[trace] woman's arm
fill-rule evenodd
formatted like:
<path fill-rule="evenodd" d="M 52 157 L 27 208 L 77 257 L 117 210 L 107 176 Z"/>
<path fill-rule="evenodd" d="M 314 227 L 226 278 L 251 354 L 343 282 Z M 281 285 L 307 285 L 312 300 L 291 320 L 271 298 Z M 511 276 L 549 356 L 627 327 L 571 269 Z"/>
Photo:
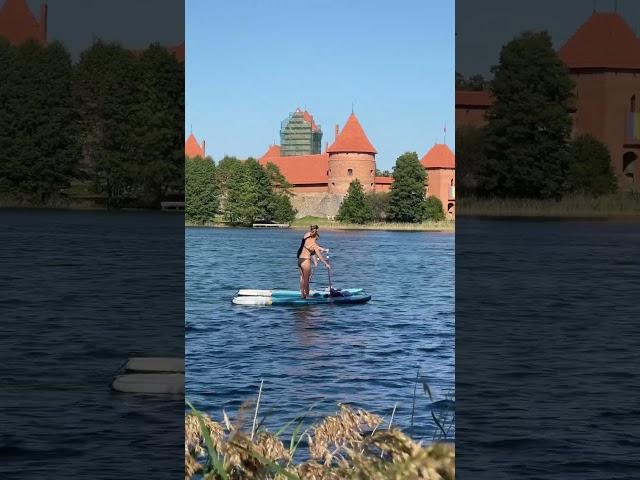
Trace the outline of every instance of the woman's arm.
<path fill-rule="evenodd" d="M 318 248 L 316 251 L 316 256 L 327 268 L 331 268 L 329 263 L 326 261 L 322 255 L 322 254 Z"/>

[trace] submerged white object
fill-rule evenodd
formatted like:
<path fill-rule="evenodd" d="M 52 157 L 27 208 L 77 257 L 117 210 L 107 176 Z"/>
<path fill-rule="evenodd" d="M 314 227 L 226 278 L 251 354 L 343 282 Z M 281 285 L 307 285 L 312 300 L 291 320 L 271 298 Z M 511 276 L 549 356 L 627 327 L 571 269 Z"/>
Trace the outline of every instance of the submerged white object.
<path fill-rule="evenodd" d="M 183 373 L 141 373 L 137 374 L 125 374 L 116 376 L 111 386 L 116 391 L 127 393 L 154 394 L 183 394 L 185 390 Z"/>
<path fill-rule="evenodd" d="M 162 372 L 169 373 L 185 373 L 185 362 L 184 358 L 163 357 L 132 357 L 127 362 L 124 369 L 128 372 L 151 373 L 158 373 Z"/>
<path fill-rule="evenodd" d="M 237 305 L 272 305 L 273 301 L 272 297 L 268 296 L 238 296 L 233 298 L 232 302 Z"/>

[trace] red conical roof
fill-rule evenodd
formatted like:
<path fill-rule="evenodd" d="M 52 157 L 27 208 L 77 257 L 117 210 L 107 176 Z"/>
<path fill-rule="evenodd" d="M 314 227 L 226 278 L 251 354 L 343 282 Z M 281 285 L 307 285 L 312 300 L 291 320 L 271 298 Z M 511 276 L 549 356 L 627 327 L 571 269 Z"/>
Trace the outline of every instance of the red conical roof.
<path fill-rule="evenodd" d="M 318 126 L 315 123 L 313 117 L 309 112 L 305 110 L 303 113 L 303 117 L 306 122 L 311 125 L 313 131 L 315 132 L 319 130 Z"/>
<path fill-rule="evenodd" d="M 455 156 L 449 147 L 445 144 L 435 144 L 423 157 L 421 160 L 421 164 L 427 169 L 436 168 L 455 169 Z"/>
<path fill-rule="evenodd" d="M 376 154 L 377 152 L 368 139 L 356 116 L 352 112 L 344 127 L 333 144 L 325 151 L 328 153 L 365 153 Z"/>
<path fill-rule="evenodd" d="M 567 41 L 558 52 L 561 59 L 569 69 L 588 68 L 634 69 L 640 69 L 640 41 L 633 31 L 621 16 L 616 13 L 608 12 L 598 12 L 592 14 L 587 20 Z"/>
<path fill-rule="evenodd" d="M 4 37 L 14 44 L 19 44 L 31 39 L 41 43 L 45 43 L 44 32 L 44 28 L 39 24 L 25 0 L 6 0 L 0 10 L 0 37 Z"/>
<path fill-rule="evenodd" d="M 200 146 L 195 137 L 191 132 L 185 143 L 185 156 L 190 158 L 199 157 L 203 157 L 204 159 L 205 154 L 204 149 Z"/>

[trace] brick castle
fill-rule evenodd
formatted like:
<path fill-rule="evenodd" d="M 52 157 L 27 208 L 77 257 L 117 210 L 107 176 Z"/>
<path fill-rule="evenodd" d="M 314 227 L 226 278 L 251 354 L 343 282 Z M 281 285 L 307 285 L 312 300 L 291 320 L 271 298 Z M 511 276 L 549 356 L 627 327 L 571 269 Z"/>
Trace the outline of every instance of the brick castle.
<path fill-rule="evenodd" d="M 271 145 L 258 160 L 262 165 L 274 163 L 293 187 L 293 205 L 298 211 L 298 216 L 308 215 L 334 217 L 352 181 L 358 178 L 365 192 L 388 192 L 393 182 L 393 177 L 376 176 L 376 149 L 368 138 L 356 115 L 352 112 L 341 131 L 336 124 L 334 142 L 321 151 L 322 130 L 311 114 L 298 108 L 281 123 L 280 136 L 280 145 Z M 455 156 L 446 144 L 435 144 L 422 158 L 421 162 L 428 174 L 428 181 L 425 187 L 426 194 L 438 197 L 448 218 L 455 218 Z M 188 157 L 205 156 L 204 143 L 200 144 L 191 133 L 185 144 L 185 153 Z"/>

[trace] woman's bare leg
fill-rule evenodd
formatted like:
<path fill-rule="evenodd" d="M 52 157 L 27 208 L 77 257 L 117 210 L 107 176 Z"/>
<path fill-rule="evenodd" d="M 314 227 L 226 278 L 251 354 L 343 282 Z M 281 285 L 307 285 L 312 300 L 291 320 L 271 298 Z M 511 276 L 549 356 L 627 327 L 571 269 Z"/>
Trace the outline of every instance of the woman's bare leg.
<path fill-rule="evenodd" d="M 300 281 L 300 290 L 302 298 L 305 298 L 304 283 L 304 276 L 302 266 L 299 265 Z"/>
<path fill-rule="evenodd" d="M 305 298 L 309 295 L 309 281 L 311 270 L 310 261 L 306 261 L 301 264 L 302 280 L 302 297 Z"/>

